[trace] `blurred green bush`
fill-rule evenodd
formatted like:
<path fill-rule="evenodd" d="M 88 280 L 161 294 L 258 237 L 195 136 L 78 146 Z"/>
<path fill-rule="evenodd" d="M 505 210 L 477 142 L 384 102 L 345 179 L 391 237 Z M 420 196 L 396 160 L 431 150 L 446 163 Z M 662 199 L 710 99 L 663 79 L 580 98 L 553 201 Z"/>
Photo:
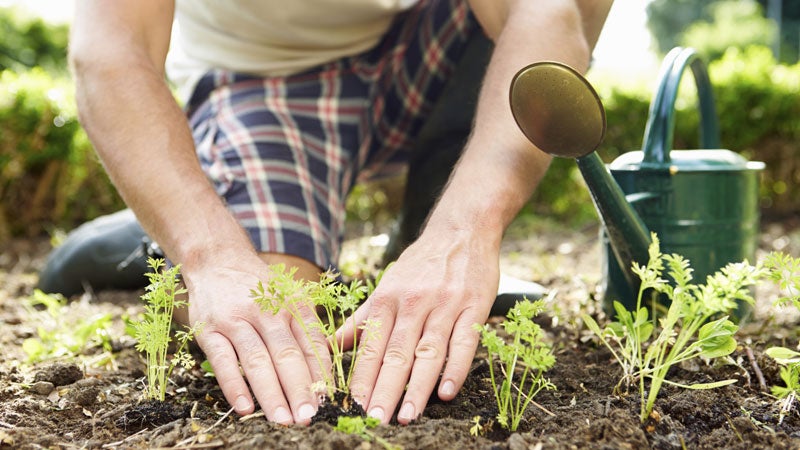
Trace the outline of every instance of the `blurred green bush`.
<path fill-rule="evenodd" d="M 70 229 L 88 219 L 125 207 L 105 173 L 76 117 L 71 81 L 61 71 L 46 71 L 38 68 L 0 71 L 0 241 L 10 236 L 40 235 L 54 228 Z M 800 116 L 800 65 L 778 65 L 767 48 L 751 47 L 743 51 L 731 50 L 709 67 L 720 122 L 722 145 L 751 159 L 764 161 L 767 165 L 762 184 L 762 212 L 768 216 L 797 215 L 800 211 Z M 598 151 L 608 163 L 623 152 L 640 149 L 655 81 L 645 86 L 621 79 L 593 80 L 606 108 L 608 128 L 605 141 Z M 577 227 L 597 219 L 589 195 L 573 161 L 555 159 L 536 193 L 521 215 L 545 216 Z M 384 186 L 357 188 L 348 200 L 348 217 L 355 220 L 385 221 L 398 207 L 403 186 Z M 695 148 L 698 144 L 698 117 L 692 76 L 687 72 L 678 97 L 674 141 L 674 148 Z"/>
<path fill-rule="evenodd" d="M 20 71 L 35 67 L 41 67 L 50 72 L 66 73 L 66 59 L 68 36 L 68 26 L 64 24 L 51 24 L 11 7 L 0 7 L 0 63 L 0 71 L 8 69 Z"/>
<path fill-rule="evenodd" d="M 762 179 L 762 211 L 768 215 L 787 216 L 800 214 L 800 62 L 790 66 L 777 64 L 769 48 L 761 47 L 750 47 L 743 51 L 733 49 L 728 51 L 722 59 L 711 64 L 710 76 L 714 84 L 723 144 L 753 160 L 764 161 L 767 166 Z"/>
<path fill-rule="evenodd" d="M 55 78 L 39 67 L 28 71 L 17 73 L 7 70 L 0 73 L 0 199 L 0 241 L 10 236 L 24 236 L 39 235 L 51 227 L 70 228 L 86 219 L 121 208 L 123 205 L 98 161 L 86 135 L 77 120 L 71 82 L 62 76 Z"/>

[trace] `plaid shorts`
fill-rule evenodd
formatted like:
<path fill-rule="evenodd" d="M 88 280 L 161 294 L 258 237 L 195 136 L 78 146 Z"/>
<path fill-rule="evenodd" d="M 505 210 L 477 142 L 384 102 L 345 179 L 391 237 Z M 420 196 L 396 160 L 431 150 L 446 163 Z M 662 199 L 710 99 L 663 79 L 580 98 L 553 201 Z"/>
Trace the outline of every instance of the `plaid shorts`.
<path fill-rule="evenodd" d="M 248 234 L 257 251 L 290 254 L 309 260 L 322 268 L 335 267 L 344 233 L 345 206 L 346 196 L 356 181 L 397 173 L 404 167 L 410 144 L 420 129 L 458 61 L 470 36 L 480 29 L 465 0 L 422 0 L 414 8 L 399 15 L 380 43 L 365 53 L 335 61 L 305 72 L 283 77 L 261 77 L 214 69 L 199 81 L 186 107 L 201 166 L 228 208 Z"/>

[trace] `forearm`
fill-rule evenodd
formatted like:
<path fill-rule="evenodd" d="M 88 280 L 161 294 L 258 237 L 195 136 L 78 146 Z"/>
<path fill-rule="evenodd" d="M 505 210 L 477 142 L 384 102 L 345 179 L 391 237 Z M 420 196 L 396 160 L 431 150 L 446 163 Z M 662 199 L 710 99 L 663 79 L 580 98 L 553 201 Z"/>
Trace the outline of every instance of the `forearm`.
<path fill-rule="evenodd" d="M 587 69 L 591 51 L 603 22 L 586 18 L 572 2 L 556 1 L 512 2 L 511 9 L 497 38 L 494 53 L 485 77 L 476 113 L 475 127 L 459 163 L 429 222 L 429 226 L 453 227 L 459 224 L 486 237 L 492 236 L 498 243 L 503 231 L 528 199 L 548 167 L 550 157 L 531 144 L 520 131 L 512 117 L 508 97 L 511 80 L 518 70 L 534 61 L 553 60 L 564 62 L 583 72 Z M 604 17 L 611 2 L 602 2 L 600 14 Z"/>
<path fill-rule="evenodd" d="M 251 248 L 240 228 L 225 208 L 201 170 L 194 151 L 194 145 L 185 117 L 174 100 L 159 71 L 133 56 L 127 63 L 110 61 L 98 64 L 74 64 L 79 109 L 82 122 L 112 180 L 126 202 L 136 213 L 145 230 L 161 245 L 172 259 L 187 264 L 200 264 L 223 247 L 233 249 Z"/>

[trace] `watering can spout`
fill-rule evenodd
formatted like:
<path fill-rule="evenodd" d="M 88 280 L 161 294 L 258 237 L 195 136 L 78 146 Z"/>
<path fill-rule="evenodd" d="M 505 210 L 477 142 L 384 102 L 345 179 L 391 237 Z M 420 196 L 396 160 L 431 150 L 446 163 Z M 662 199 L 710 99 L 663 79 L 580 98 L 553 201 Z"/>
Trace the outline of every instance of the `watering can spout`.
<path fill-rule="evenodd" d="M 648 262 L 649 233 L 642 220 L 627 201 L 624 194 L 596 152 L 604 137 L 606 125 L 605 112 L 598 95 L 588 81 L 571 67 L 555 62 L 539 62 L 530 65 L 519 71 L 512 80 L 510 98 L 512 113 L 518 125 L 527 138 L 540 149 L 555 156 L 576 158 L 577 164 L 590 190 L 592 199 L 611 242 L 613 250 L 628 284 L 633 289 L 637 291 L 640 281 L 631 269 L 631 263 L 636 262 L 642 265 Z"/>

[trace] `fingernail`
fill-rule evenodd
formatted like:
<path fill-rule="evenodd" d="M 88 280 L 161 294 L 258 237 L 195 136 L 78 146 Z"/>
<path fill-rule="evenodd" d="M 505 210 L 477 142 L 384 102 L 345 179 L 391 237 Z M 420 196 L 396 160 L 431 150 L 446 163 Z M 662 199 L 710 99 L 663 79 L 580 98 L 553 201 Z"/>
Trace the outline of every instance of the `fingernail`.
<path fill-rule="evenodd" d="M 292 417 L 290 413 L 286 408 L 282 407 L 278 407 L 275 411 L 273 416 L 276 423 L 285 424 L 292 423 Z"/>
<path fill-rule="evenodd" d="M 250 401 L 244 396 L 238 396 L 235 402 L 234 408 L 237 413 L 243 413 L 249 409 L 250 407 Z"/>
<path fill-rule="evenodd" d="M 406 402 L 402 407 L 398 414 L 398 419 L 402 420 L 406 420 L 410 421 L 415 419 L 416 415 L 414 405 L 410 402 Z"/>
<path fill-rule="evenodd" d="M 441 394 L 445 396 L 451 396 L 455 394 L 455 387 L 453 382 L 448 380 L 443 383 L 440 389 Z"/>
<path fill-rule="evenodd" d="M 299 408 L 298 413 L 298 417 L 299 421 L 304 421 L 308 420 L 314 416 L 316 412 L 313 407 L 309 404 L 304 404 Z"/>
<path fill-rule="evenodd" d="M 368 414 L 371 417 L 378 419 L 381 421 L 385 420 L 384 419 L 384 413 L 382 409 L 378 407 L 375 407 L 370 410 Z"/>

